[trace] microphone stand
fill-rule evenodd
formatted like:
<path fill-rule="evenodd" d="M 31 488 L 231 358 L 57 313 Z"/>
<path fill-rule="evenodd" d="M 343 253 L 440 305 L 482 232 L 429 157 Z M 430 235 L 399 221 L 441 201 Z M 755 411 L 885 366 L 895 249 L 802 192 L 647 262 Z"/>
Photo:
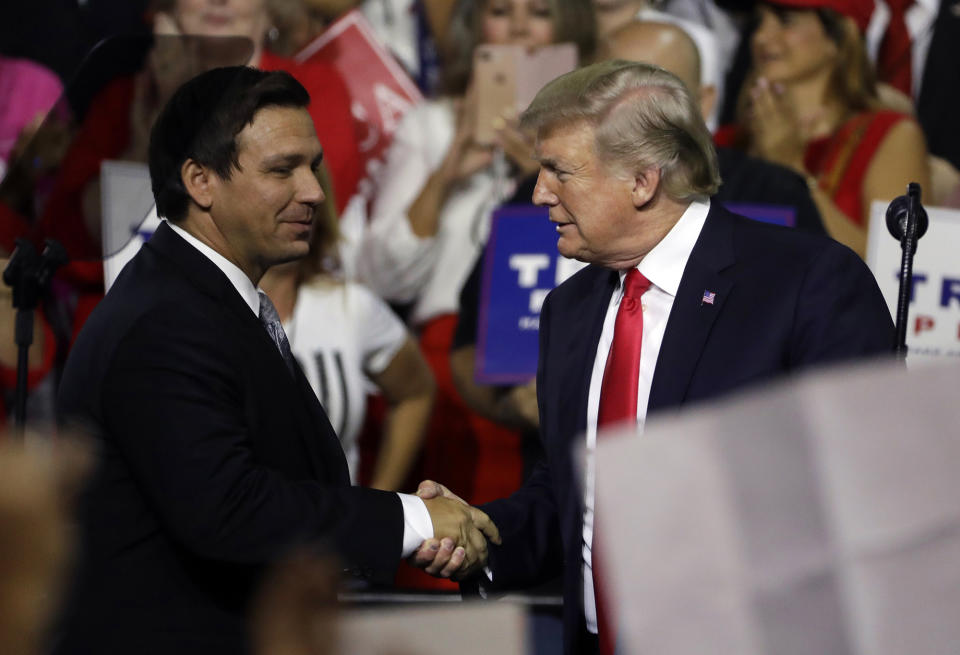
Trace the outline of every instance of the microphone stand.
<path fill-rule="evenodd" d="M 17 371 L 15 397 L 15 433 L 22 438 L 26 421 L 26 405 L 29 349 L 33 341 L 34 311 L 48 291 L 53 272 L 60 266 L 67 262 L 66 252 L 62 245 L 52 239 L 48 239 L 42 254 L 38 255 L 34 246 L 29 240 L 19 237 L 16 241 L 16 246 L 3 273 L 3 282 L 13 288 L 13 306 L 16 310 L 15 329 L 15 341 L 18 347 Z"/>
<path fill-rule="evenodd" d="M 895 198 L 888 207 L 886 214 L 886 224 L 891 235 L 901 243 L 902 254 L 896 322 L 896 333 L 894 350 L 898 357 L 905 359 L 907 354 L 906 337 L 909 304 L 912 293 L 912 281 L 913 259 L 916 252 L 918 240 L 924 235 L 928 228 L 929 222 L 927 214 L 921 204 L 921 188 L 919 184 L 911 182 L 908 186 L 906 195 Z"/>

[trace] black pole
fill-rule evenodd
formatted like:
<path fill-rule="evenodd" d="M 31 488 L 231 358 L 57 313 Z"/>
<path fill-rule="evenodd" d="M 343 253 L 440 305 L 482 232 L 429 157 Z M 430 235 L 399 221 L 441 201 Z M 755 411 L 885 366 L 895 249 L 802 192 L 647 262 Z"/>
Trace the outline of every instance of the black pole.
<path fill-rule="evenodd" d="M 3 281 L 13 289 L 13 306 L 16 310 L 15 341 L 18 347 L 18 354 L 14 412 L 15 434 L 22 437 L 26 422 L 26 410 L 29 349 L 33 341 L 34 311 L 47 291 L 54 271 L 67 261 L 66 251 L 57 241 L 47 240 L 42 254 L 38 255 L 32 243 L 26 239 L 19 238 L 6 268 L 3 273 Z"/>
<path fill-rule="evenodd" d="M 913 261 L 918 241 L 927 230 L 929 221 L 921 202 L 921 187 L 916 183 L 911 182 L 907 189 L 907 195 L 896 198 L 889 206 L 886 213 L 887 226 L 892 236 L 900 240 L 902 253 L 896 322 L 896 332 L 893 351 L 900 357 L 905 359 L 907 354 L 906 337 L 908 322 L 909 304 L 912 293 L 912 277 Z"/>

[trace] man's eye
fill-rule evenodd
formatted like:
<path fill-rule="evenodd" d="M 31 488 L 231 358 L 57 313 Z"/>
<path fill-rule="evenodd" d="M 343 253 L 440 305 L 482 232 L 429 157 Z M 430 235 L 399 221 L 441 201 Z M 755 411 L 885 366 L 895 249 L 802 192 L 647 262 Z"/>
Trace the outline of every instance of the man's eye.
<path fill-rule="evenodd" d="M 285 176 L 291 174 L 292 170 L 288 167 L 278 167 L 272 169 L 271 172 L 278 175 Z"/>

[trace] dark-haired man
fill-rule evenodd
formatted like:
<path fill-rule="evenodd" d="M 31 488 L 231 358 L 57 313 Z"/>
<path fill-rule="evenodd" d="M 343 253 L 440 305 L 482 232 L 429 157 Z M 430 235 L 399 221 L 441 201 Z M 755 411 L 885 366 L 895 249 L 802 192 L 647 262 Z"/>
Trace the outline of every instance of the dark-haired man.
<path fill-rule="evenodd" d="M 292 357 L 274 308 L 255 285 L 270 266 L 307 255 L 314 207 L 325 199 L 315 175 L 323 154 L 307 109 L 309 95 L 290 75 L 237 67 L 207 71 L 179 89 L 161 113 L 151 135 L 150 172 L 159 214 L 168 220 L 124 270 L 84 327 L 68 360 L 58 402 L 61 416 L 91 431 L 99 441 L 99 461 L 80 508 L 81 546 L 79 569 L 62 617 L 55 653 L 243 653 L 243 615 L 262 566 L 295 544 L 329 538 L 355 576 L 388 583 L 399 560 L 427 541 L 429 547 L 456 543 L 470 563 L 485 559 L 484 532 L 496 540 L 496 531 L 485 515 L 448 500 L 441 505 L 414 497 L 351 487 L 341 447 L 319 403 Z"/>

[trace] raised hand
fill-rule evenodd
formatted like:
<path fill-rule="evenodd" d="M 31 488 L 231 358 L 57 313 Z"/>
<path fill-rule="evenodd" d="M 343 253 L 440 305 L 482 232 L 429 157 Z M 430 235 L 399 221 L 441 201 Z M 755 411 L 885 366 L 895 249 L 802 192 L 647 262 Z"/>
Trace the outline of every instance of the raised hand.
<path fill-rule="evenodd" d="M 539 163 L 533 158 L 534 144 L 533 136 L 522 131 L 519 126 L 519 122 L 515 113 L 503 115 L 495 124 L 496 130 L 496 138 L 495 145 L 502 149 L 507 158 L 512 162 L 523 178 L 536 173 L 539 169 Z"/>
<path fill-rule="evenodd" d="M 805 145 L 803 136 L 804 130 L 788 98 L 785 88 L 778 84 L 772 83 L 764 77 L 759 77 L 750 90 L 752 115 L 751 128 L 754 148 L 758 156 L 771 162 L 785 166 L 803 174 Z"/>

